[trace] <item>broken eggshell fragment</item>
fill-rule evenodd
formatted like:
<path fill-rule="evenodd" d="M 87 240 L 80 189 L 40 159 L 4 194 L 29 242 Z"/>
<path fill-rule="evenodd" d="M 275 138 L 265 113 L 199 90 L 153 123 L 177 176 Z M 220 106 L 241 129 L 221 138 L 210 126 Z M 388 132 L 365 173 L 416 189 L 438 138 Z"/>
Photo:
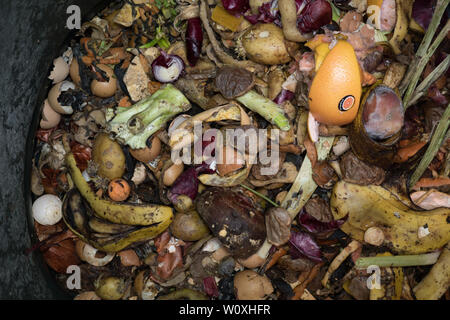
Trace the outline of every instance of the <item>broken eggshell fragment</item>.
<path fill-rule="evenodd" d="M 216 187 L 211 187 L 198 196 L 196 202 L 197 211 L 213 233 L 224 245 L 234 257 L 243 259 L 247 258 L 256 252 L 265 240 L 266 236 L 266 232 L 263 213 L 253 200 L 246 196 L 241 191 L 227 189 Z"/>
<path fill-rule="evenodd" d="M 115 78 L 114 71 L 109 66 L 100 64 L 96 67 L 105 73 L 109 79 L 104 81 L 100 81 L 96 79 L 92 80 L 91 85 L 91 90 L 94 95 L 103 98 L 108 98 L 114 95 L 118 87 L 117 84 L 117 79 Z"/>
<path fill-rule="evenodd" d="M 58 83 L 64 80 L 69 74 L 69 66 L 66 62 L 63 57 L 57 57 L 53 62 L 54 66 L 53 69 L 48 78 L 53 81 L 53 85 L 54 84 Z"/>
<path fill-rule="evenodd" d="M 40 122 L 40 127 L 43 129 L 50 129 L 56 127 L 59 123 L 61 119 L 61 115 L 55 111 L 53 109 L 50 105 L 48 101 L 48 99 L 47 98 L 44 102 L 44 106 L 42 112 L 42 118 Z"/>
<path fill-rule="evenodd" d="M 53 110 L 59 113 L 64 115 L 71 114 L 73 113 L 73 109 L 71 105 L 62 105 L 58 100 L 59 96 L 60 98 L 61 93 L 67 91 L 71 89 L 74 90 L 75 86 L 72 82 L 68 81 L 63 81 L 53 86 L 48 95 L 48 101 Z"/>

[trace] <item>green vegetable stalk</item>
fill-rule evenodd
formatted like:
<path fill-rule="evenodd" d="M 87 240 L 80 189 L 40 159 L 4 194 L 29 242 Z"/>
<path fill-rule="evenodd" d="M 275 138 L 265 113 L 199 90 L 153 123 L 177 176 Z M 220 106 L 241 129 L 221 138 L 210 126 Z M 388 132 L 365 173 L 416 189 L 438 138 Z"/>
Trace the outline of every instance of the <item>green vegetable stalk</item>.
<path fill-rule="evenodd" d="M 123 143 L 128 145 L 133 149 L 138 149 L 145 148 L 147 139 L 153 134 L 159 130 L 172 118 L 178 114 L 189 110 L 191 105 L 185 96 L 176 88 L 172 85 L 168 84 L 149 97 L 145 98 L 129 108 L 119 110 L 115 117 L 110 120 L 107 127 L 108 131 L 116 134 L 116 139 Z"/>
<path fill-rule="evenodd" d="M 434 264 L 437 260 L 441 252 L 432 252 L 434 253 L 421 254 L 417 255 L 389 256 L 366 257 L 360 258 L 356 261 L 355 266 L 358 268 L 366 268 L 371 265 L 375 265 L 379 267 L 402 267 L 415 266 L 430 265 Z"/>
<path fill-rule="evenodd" d="M 281 107 L 269 99 L 262 96 L 255 92 L 256 91 L 251 90 L 245 94 L 235 99 L 249 109 L 259 114 L 265 119 L 271 123 L 279 127 L 283 131 L 289 131 L 290 127 L 288 119 L 285 117 L 284 112 Z"/>

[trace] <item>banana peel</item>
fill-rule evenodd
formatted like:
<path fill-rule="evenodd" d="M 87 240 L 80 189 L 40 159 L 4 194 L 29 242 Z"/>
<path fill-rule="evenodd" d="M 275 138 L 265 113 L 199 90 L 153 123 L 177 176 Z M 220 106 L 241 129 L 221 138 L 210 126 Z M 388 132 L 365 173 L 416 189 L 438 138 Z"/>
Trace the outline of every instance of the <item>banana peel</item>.
<path fill-rule="evenodd" d="M 437 300 L 441 298 L 445 293 L 448 289 L 450 285 L 450 242 L 443 250 L 440 255 L 438 261 L 434 265 L 431 270 L 419 284 L 415 286 L 413 290 L 417 299 L 420 300 Z"/>
<path fill-rule="evenodd" d="M 396 11 L 397 19 L 392 38 L 389 41 L 392 47 L 395 54 L 397 55 L 401 53 L 400 45 L 407 35 L 408 31 L 408 28 L 410 24 L 409 17 L 411 16 L 412 8 L 414 0 L 396 0 Z"/>
<path fill-rule="evenodd" d="M 104 219 L 110 222 L 118 224 L 147 226 L 161 223 L 165 224 L 173 218 L 173 209 L 167 206 L 151 204 L 140 205 L 134 204 L 118 203 L 102 199 L 95 194 L 84 178 L 76 163 L 74 156 L 70 149 L 66 136 L 64 136 L 63 141 L 66 152 L 66 164 L 74 184 L 84 198 L 92 209 L 97 217 Z"/>
<path fill-rule="evenodd" d="M 134 244 L 149 240 L 155 237 L 168 228 L 173 219 L 168 219 L 150 226 L 133 226 L 114 224 L 95 217 L 87 201 L 83 199 L 79 191 L 74 188 L 65 195 L 63 202 L 63 219 L 68 228 L 83 241 L 104 252 L 118 252 Z"/>
<path fill-rule="evenodd" d="M 342 231 L 359 241 L 364 241 L 364 232 L 371 227 L 378 227 L 383 231 L 385 236 L 384 245 L 389 247 L 395 252 L 401 254 L 418 254 L 430 252 L 441 248 L 450 241 L 450 208 L 440 208 L 428 211 L 416 211 L 407 206 L 387 190 L 380 186 L 361 186 L 340 180 L 333 189 L 330 204 L 334 219 L 341 219 L 348 215 L 348 219 L 341 227 Z M 419 227 L 428 228 L 429 234 L 419 237 Z"/>

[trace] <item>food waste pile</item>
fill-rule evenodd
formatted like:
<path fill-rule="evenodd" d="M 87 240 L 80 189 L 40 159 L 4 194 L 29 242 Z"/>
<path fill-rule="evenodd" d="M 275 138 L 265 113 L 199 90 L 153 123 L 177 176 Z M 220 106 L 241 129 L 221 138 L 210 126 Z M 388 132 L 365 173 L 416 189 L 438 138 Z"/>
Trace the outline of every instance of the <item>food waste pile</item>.
<path fill-rule="evenodd" d="M 224 300 L 448 300 L 450 280 L 450 106 L 449 101 L 450 29 L 448 0 L 135 0 L 114 2 L 81 27 L 55 61 L 49 77 L 50 89 L 42 107 L 34 146 L 31 184 L 36 242 L 27 252 L 40 251 L 56 280 L 77 300 L 153 300 L 157 299 Z M 79 284 L 68 288 L 73 270 L 79 270 Z"/>

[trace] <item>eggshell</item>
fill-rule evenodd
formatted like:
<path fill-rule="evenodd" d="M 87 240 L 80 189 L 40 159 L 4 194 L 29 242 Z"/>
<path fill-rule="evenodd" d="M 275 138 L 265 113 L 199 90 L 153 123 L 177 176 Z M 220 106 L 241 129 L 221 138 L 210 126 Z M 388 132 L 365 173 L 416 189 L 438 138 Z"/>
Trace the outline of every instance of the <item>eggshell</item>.
<path fill-rule="evenodd" d="M 42 112 L 42 118 L 40 122 L 40 127 L 43 129 L 50 129 L 56 127 L 59 123 L 61 119 L 61 115 L 53 110 L 53 109 L 50 105 L 47 99 L 44 102 L 44 106 Z"/>
<path fill-rule="evenodd" d="M 70 89 L 75 89 L 75 85 L 72 82 L 68 81 L 63 81 L 53 86 L 49 92 L 48 97 L 48 101 L 53 110 L 61 114 L 72 114 L 73 110 L 72 106 L 63 106 L 58 102 L 58 98 L 62 91 L 66 91 Z"/>
<path fill-rule="evenodd" d="M 53 61 L 54 67 L 49 77 L 50 80 L 53 80 L 53 84 L 59 83 L 60 82 L 64 80 L 69 74 L 69 66 L 62 57 L 58 57 Z"/>
<path fill-rule="evenodd" d="M 156 136 L 152 138 L 151 147 L 147 147 L 142 149 L 130 149 L 130 154 L 136 159 L 144 163 L 148 163 L 152 161 L 158 157 L 161 151 L 161 140 Z"/>
<path fill-rule="evenodd" d="M 60 221 L 62 217 L 62 202 L 58 197 L 54 195 L 47 194 L 38 198 L 33 204 L 32 209 L 33 217 L 39 224 L 44 225 L 51 226 L 49 225 L 54 225 Z"/>
<path fill-rule="evenodd" d="M 353 48 L 347 41 L 338 41 L 325 58 L 312 82 L 309 94 L 309 105 L 311 113 L 318 122 L 331 125 L 344 125 L 350 123 L 355 119 L 359 107 L 362 89 L 361 86 L 361 74 L 358 62 Z"/>
<path fill-rule="evenodd" d="M 104 98 L 108 98 L 114 95 L 117 89 L 117 80 L 114 75 L 114 71 L 108 66 L 104 65 L 98 65 L 96 66 L 107 74 L 109 78 L 109 82 L 102 82 L 95 79 L 91 82 L 91 90 L 93 94 L 99 97 Z"/>

